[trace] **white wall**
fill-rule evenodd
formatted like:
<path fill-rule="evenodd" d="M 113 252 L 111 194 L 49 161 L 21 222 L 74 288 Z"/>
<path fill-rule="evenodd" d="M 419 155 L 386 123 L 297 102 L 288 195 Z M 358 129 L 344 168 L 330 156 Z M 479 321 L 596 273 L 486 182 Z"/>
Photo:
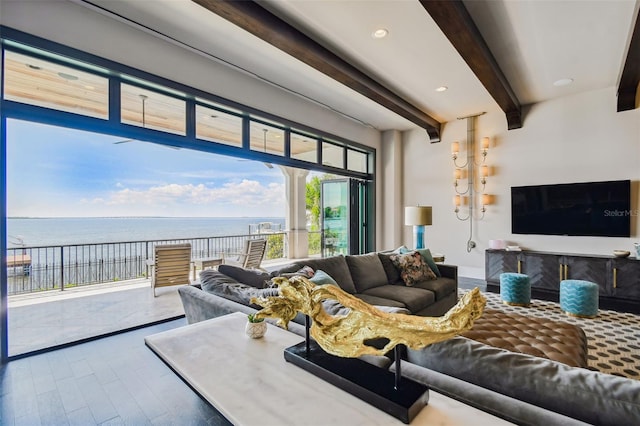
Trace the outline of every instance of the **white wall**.
<path fill-rule="evenodd" d="M 459 265 L 461 275 L 484 278 L 484 252 L 490 239 L 504 239 L 527 249 L 590 254 L 610 254 L 615 249 L 633 250 L 633 242 L 640 242 L 639 188 L 640 174 L 640 109 L 616 113 L 615 87 L 576 95 L 533 105 L 525 114 L 523 128 L 507 132 L 504 114 L 496 109 L 476 120 L 476 145 L 484 135 L 493 138 L 486 163 L 495 171 L 488 179 L 485 192 L 495 195 L 495 204 L 488 206 L 484 220 L 475 222 L 473 239 L 478 246 L 468 254 L 465 246 L 469 233 L 469 222 L 458 221 L 453 211 L 453 167 L 451 157 L 451 141 L 461 140 L 461 147 L 466 139 L 466 120 L 447 123 L 443 130 L 443 143 L 429 144 L 422 131 L 411 131 L 403 133 L 403 197 L 405 205 L 418 204 L 433 205 L 433 226 L 427 227 L 426 236 L 427 246 L 446 255 L 446 262 Z M 632 218 L 632 238 L 624 238 L 511 235 L 510 186 L 613 180 L 631 179 L 632 183 L 632 207 L 636 214 Z M 410 247 L 412 239 L 410 227 L 403 227 L 403 242 Z"/>

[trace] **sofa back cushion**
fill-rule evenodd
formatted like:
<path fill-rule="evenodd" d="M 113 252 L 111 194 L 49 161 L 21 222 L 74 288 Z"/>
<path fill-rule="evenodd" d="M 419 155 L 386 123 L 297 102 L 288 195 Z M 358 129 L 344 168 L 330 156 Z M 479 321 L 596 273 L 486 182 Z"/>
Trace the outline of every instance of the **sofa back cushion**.
<path fill-rule="evenodd" d="M 455 337 L 449 340 L 418 350 L 409 349 L 407 355 L 409 362 L 455 377 L 462 380 L 567 416 L 592 424 L 606 424 L 617 425 L 636 424 L 640 416 L 640 381 L 625 378 L 570 366 L 557 362 L 529 355 L 516 353 L 493 347 L 462 337 Z"/>
<path fill-rule="evenodd" d="M 278 288 L 257 288 L 244 283 L 240 283 L 227 275 L 212 269 L 207 269 L 200 274 L 202 284 L 201 287 L 203 291 L 252 307 L 256 309 L 261 309 L 260 306 L 251 304 L 252 297 L 265 297 L 276 296 L 280 293 Z"/>
<path fill-rule="evenodd" d="M 355 286 L 357 293 L 362 293 L 368 289 L 381 286 L 388 284 L 388 278 L 379 256 L 374 253 L 360 255 L 350 255 L 345 258 Z"/>
<path fill-rule="evenodd" d="M 237 281 L 251 286 L 257 288 L 264 288 L 270 279 L 271 277 L 269 273 L 260 270 L 250 269 L 246 269 L 231 265 L 223 265 L 218 266 L 218 271 L 232 278 Z"/>
<path fill-rule="evenodd" d="M 378 257 L 379 257 L 382 264 L 387 277 L 388 284 L 396 285 L 400 285 L 404 284 L 400 275 L 400 273 L 393 263 L 391 259 L 392 254 L 388 253 L 378 253 Z"/>
<path fill-rule="evenodd" d="M 343 290 L 351 294 L 356 293 L 356 289 L 344 256 L 341 255 L 324 258 L 302 260 L 297 262 L 296 265 L 299 269 L 304 266 L 309 266 L 315 270 L 321 270 L 325 272 L 336 281 Z"/>

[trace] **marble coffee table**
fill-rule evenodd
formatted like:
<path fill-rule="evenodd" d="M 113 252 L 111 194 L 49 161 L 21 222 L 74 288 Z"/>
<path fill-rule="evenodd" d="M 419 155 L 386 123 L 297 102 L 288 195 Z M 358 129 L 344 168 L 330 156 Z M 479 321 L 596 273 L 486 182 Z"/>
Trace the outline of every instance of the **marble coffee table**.
<path fill-rule="evenodd" d="M 246 314 L 235 313 L 145 337 L 146 344 L 196 391 L 235 425 L 403 425 L 401 421 L 284 360 L 283 350 L 287 347 L 302 342 L 302 337 L 269 324 L 267 334 L 261 339 L 251 339 L 245 335 Z M 410 425 L 501 425 L 510 423 L 431 390 L 428 404 L 416 417 Z"/>

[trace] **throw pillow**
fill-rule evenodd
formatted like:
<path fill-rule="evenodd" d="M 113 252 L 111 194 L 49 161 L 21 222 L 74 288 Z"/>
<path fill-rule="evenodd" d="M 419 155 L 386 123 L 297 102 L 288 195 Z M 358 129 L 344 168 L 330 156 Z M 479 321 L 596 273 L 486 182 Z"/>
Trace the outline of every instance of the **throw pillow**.
<path fill-rule="evenodd" d="M 283 273 L 279 275 L 283 277 L 289 278 L 297 276 L 303 276 L 309 279 L 313 277 L 315 273 L 314 269 L 309 266 L 306 265 L 301 268 L 295 272 L 289 273 Z"/>
<path fill-rule="evenodd" d="M 394 264 L 400 271 L 400 275 L 406 286 L 412 286 L 416 283 L 425 280 L 431 280 L 436 279 L 434 272 L 429 267 L 420 253 L 416 251 L 405 254 L 394 255 L 391 258 Z"/>
<path fill-rule="evenodd" d="M 321 270 L 317 270 L 313 276 L 309 280 L 317 285 L 321 285 L 328 284 L 337 285 L 337 283 L 330 275 L 325 272 Z"/>
<path fill-rule="evenodd" d="M 378 253 L 378 255 L 385 271 L 387 278 L 388 284 L 394 285 L 403 283 L 400 274 L 398 270 L 393 263 L 391 259 L 392 254 Z"/>
<path fill-rule="evenodd" d="M 426 262 L 431 269 L 435 274 L 437 277 L 441 277 L 441 274 L 434 260 L 430 251 L 430 249 L 417 249 L 419 250 L 415 250 L 420 253 L 424 258 Z"/>
<path fill-rule="evenodd" d="M 231 265 L 223 265 L 218 266 L 218 271 L 232 278 L 241 283 L 249 285 L 256 288 L 264 288 L 266 284 L 270 279 L 271 277 L 269 273 L 259 270 L 246 269 Z"/>

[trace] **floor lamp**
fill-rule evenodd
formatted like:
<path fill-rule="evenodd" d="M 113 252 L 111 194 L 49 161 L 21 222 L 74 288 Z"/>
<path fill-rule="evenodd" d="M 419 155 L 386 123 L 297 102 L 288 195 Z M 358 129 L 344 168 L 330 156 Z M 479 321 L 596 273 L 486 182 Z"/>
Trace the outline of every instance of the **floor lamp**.
<path fill-rule="evenodd" d="M 421 249 L 425 248 L 424 237 L 425 225 L 432 225 L 432 206 L 411 206 L 409 207 L 405 207 L 405 225 L 409 226 L 413 226 L 413 235 L 414 247 L 417 249 Z"/>

